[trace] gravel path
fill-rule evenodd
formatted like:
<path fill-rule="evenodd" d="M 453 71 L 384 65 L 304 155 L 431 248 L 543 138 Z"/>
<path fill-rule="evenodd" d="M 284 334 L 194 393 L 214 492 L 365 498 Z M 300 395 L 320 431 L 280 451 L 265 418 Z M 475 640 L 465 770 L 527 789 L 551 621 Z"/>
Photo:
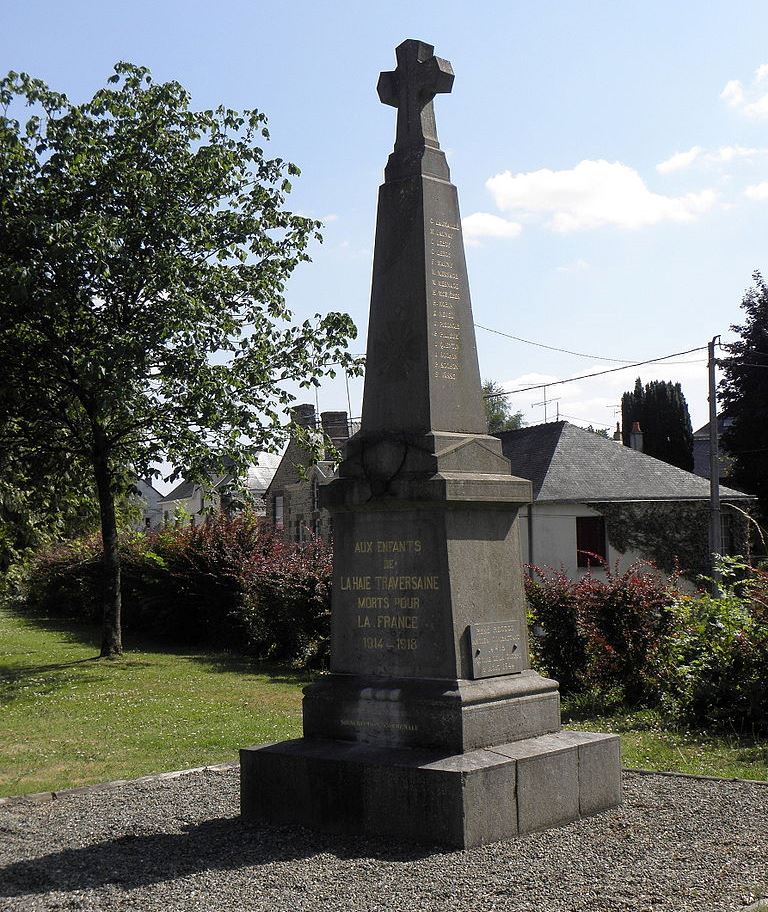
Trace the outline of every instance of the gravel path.
<path fill-rule="evenodd" d="M 371 912 L 524 910 L 534 912 L 653 910 L 743 910 L 768 892 L 768 786 L 740 782 L 716 782 L 625 773 L 624 804 L 619 809 L 554 830 L 464 852 L 392 844 L 391 840 L 344 839 L 293 828 L 264 828 L 242 824 L 238 817 L 238 771 L 230 769 L 96 789 L 41 804 L 16 803 L 0 808 L 0 910 L 141 910 L 147 912 L 242 910 L 343 910 Z"/>

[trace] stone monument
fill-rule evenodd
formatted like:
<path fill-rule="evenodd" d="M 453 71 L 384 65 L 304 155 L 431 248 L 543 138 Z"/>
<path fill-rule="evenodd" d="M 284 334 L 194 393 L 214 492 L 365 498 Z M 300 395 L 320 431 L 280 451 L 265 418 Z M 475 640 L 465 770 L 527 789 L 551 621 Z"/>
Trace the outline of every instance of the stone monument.
<path fill-rule="evenodd" d="M 299 824 L 342 833 L 388 835 L 466 847 L 564 823 L 616 805 L 621 801 L 619 742 L 615 736 L 561 730 L 558 686 L 530 669 L 517 516 L 519 507 L 531 500 L 530 482 L 512 476 L 498 439 L 487 435 L 456 189 L 437 139 L 433 98 L 452 89 L 453 69 L 424 42 L 409 39 L 396 48 L 397 69 L 381 74 L 377 88 L 381 101 L 397 108 L 396 140 L 379 194 L 361 431 L 349 440 L 338 478 L 324 489 L 323 498 L 333 517 L 334 561 L 330 674 L 304 690 L 302 739 L 241 750 L 241 806 L 243 818 L 278 824 Z"/>

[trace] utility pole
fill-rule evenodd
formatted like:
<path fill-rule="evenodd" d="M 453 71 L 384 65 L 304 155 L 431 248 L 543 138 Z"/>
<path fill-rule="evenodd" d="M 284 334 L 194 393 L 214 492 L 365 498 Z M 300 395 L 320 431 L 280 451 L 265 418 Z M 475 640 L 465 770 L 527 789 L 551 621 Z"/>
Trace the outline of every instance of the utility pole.
<path fill-rule="evenodd" d="M 720 595 L 720 575 L 715 566 L 715 556 L 722 553 L 720 496 L 719 485 L 720 467 L 718 437 L 718 424 L 715 367 L 715 344 L 721 338 L 718 334 L 708 344 L 709 398 L 709 437 L 710 477 L 710 547 L 712 568 L 713 592 L 715 596 Z"/>

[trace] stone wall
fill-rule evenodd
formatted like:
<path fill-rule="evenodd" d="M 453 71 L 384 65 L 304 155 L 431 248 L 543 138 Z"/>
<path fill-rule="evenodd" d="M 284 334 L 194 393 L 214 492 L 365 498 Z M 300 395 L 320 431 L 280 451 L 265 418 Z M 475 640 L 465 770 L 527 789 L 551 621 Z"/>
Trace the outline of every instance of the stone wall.
<path fill-rule="evenodd" d="M 664 572 L 673 573 L 679 568 L 688 579 L 695 580 L 700 574 L 710 574 L 709 555 L 709 505 L 707 501 L 595 503 L 589 505 L 605 517 L 607 536 L 612 547 L 621 552 L 635 551 L 652 561 Z M 749 555 L 749 539 L 748 518 L 722 501 L 723 551 L 727 554 Z"/>
<path fill-rule="evenodd" d="M 308 534 L 316 534 L 328 540 L 331 533 L 330 515 L 326 509 L 319 509 L 318 499 L 313 490 L 315 484 L 324 484 L 333 476 L 334 466 L 329 462 L 313 465 L 309 453 L 292 438 L 266 493 L 266 519 L 273 523 L 275 516 L 275 501 L 277 497 L 283 497 L 283 531 L 286 538 L 300 542 Z M 339 450 L 348 435 L 347 412 L 325 412 L 320 416 L 323 430 Z M 317 426 L 314 405 L 299 405 L 292 412 L 292 418 L 295 423 L 311 428 Z"/>

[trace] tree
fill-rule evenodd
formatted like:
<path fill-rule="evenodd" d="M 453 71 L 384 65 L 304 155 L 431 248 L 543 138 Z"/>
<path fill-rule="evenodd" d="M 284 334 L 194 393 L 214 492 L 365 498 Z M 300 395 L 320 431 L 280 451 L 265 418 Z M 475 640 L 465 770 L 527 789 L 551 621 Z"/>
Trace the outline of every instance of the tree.
<path fill-rule="evenodd" d="M 610 439 L 610 436 L 608 430 L 604 428 L 595 428 L 591 423 L 584 429 L 596 435 L 605 439 Z"/>
<path fill-rule="evenodd" d="M 485 380 L 482 385 L 483 399 L 489 428 L 488 433 L 493 434 L 508 430 L 515 430 L 521 428 L 524 424 L 523 413 L 519 411 L 513 413 L 502 386 L 493 380 Z"/>
<path fill-rule="evenodd" d="M 105 594 L 102 657 L 120 654 L 120 574 L 114 500 L 129 483 L 129 473 L 157 475 L 157 460 L 164 458 L 189 480 L 203 480 L 229 457 L 243 467 L 254 450 L 276 446 L 285 435 L 280 414 L 293 398 L 280 384 L 289 380 L 308 387 L 339 366 L 355 370 L 356 364 L 345 348 L 356 332 L 349 316 L 332 312 L 294 326 L 284 298 L 284 285 L 296 265 L 309 259 L 306 249 L 321 223 L 288 212 L 284 206 L 296 165 L 266 157 L 259 143 L 269 140 L 265 116 L 257 111 L 191 110 L 189 93 L 178 82 L 155 83 L 146 68 L 118 62 L 109 84 L 79 106 L 41 81 L 13 71 L 0 81 L 0 352 L 4 372 L 1 409 L 13 420 L 0 421 L 0 447 L 14 446 L 18 458 L 56 473 L 56 466 L 89 473 L 97 493 L 103 542 Z M 23 124 L 14 116 L 23 103 L 32 109 Z"/>
<path fill-rule="evenodd" d="M 44 473 L 31 477 L 28 466 L 17 461 L 9 448 L 0 454 L 0 581 L 14 565 L 22 564 L 30 554 L 60 538 L 72 537 L 94 531 L 98 524 L 98 507 L 88 485 L 80 475 L 62 466 L 60 474 L 61 484 L 56 484 L 51 474 Z M 9 439 L 8 435 L 0 435 L 4 439 Z"/>
<path fill-rule="evenodd" d="M 744 324 L 730 326 L 732 331 L 739 334 L 740 339 L 724 347 L 730 356 L 718 361 L 724 375 L 719 388 L 722 410 L 733 420 L 722 436 L 723 449 L 733 457 L 732 482 L 739 488 L 756 495 L 762 517 L 768 517 L 768 289 L 760 272 L 753 273 L 753 286 L 746 291 L 741 304 L 746 316 Z"/>
<path fill-rule="evenodd" d="M 623 394 L 621 403 L 622 409 L 622 438 L 625 445 L 630 445 L 630 434 L 634 422 L 639 422 L 643 435 L 643 450 L 646 454 L 688 471 L 693 470 L 693 433 L 686 400 L 679 383 L 668 381 L 653 381 L 643 386 L 641 380 L 637 378 L 634 390 Z"/>

